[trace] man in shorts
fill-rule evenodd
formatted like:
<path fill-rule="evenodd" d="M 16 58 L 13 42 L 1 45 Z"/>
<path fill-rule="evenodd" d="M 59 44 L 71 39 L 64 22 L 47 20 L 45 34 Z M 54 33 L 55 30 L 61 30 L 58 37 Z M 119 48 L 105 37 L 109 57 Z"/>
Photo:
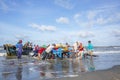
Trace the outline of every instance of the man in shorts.
<path fill-rule="evenodd" d="M 88 41 L 88 44 L 87 49 L 88 53 L 91 57 L 92 59 L 93 51 L 94 47 L 93 46 L 91 42 L 92 41 Z"/>

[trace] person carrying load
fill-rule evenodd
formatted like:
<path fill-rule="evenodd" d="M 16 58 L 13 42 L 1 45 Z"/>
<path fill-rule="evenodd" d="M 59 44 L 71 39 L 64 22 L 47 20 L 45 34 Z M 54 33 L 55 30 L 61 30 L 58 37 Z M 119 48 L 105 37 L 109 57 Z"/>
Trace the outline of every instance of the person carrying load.
<path fill-rule="evenodd" d="M 49 55 L 52 50 L 56 45 L 54 44 L 50 45 L 48 45 L 48 46 L 42 54 L 42 60 L 48 59 L 49 57 Z"/>

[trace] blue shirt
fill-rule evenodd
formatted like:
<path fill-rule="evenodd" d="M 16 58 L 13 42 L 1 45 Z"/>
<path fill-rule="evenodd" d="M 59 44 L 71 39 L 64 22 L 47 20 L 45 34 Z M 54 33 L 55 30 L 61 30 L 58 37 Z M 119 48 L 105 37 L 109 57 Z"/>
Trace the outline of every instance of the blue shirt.
<path fill-rule="evenodd" d="M 93 46 L 91 43 L 88 43 L 87 49 L 89 50 L 93 50 L 94 47 Z"/>
<path fill-rule="evenodd" d="M 21 43 L 17 43 L 16 46 L 16 47 L 18 51 L 22 51 L 22 49 L 23 45 Z"/>

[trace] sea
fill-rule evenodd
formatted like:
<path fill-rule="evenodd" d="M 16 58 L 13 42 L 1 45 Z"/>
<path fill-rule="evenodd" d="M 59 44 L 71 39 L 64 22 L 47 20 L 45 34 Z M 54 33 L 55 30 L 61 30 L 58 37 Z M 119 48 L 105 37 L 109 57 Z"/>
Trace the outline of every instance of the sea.
<path fill-rule="evenodd" d="M 81 73 L 91 72 L 99 70 L 104 70 L 112 68 L 113 66 L 120 65 L 120 46 L 98 46 L 94 48 L 94 50 L 93 54 L 97 56 L 92 57 L 88 56 L 85 58 L 84 57 L 81 61 L 79 58 L 75 58 L 71 59 L 72 58 L 57 59 L 43 60 L 45 61 L 39 60 L 38 60 L 34 58 L 29 55 L 27 56 L 23 56 L 21 60 L 20 58 L 19 61 L 16 57 L 12 58 L 9 58 L 3 55 L 4 56 L 0 56 L 0 80 L 51 80 L 61 78 L 61 80 L 62 80 L 63 77 L 75 77 L 80 76 Z M 6 52 L 3 47 L 0 47 L 0 54 L 2 54 L 6 53 Z"/>

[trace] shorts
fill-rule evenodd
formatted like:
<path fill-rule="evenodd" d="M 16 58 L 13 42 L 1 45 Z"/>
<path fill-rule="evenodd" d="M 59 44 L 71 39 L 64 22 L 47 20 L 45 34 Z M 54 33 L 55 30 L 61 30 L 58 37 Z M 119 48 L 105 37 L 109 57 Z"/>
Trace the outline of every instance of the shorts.
<path fill-rule="evenodd" d="M 90 55 L 93 55 L 93 50 L 88 50 L 88 54 Z"/>

